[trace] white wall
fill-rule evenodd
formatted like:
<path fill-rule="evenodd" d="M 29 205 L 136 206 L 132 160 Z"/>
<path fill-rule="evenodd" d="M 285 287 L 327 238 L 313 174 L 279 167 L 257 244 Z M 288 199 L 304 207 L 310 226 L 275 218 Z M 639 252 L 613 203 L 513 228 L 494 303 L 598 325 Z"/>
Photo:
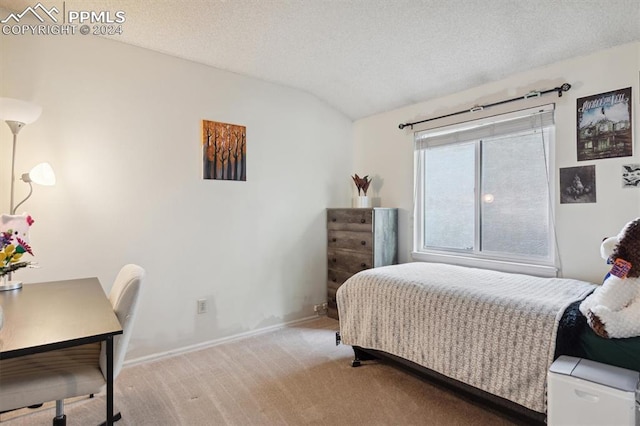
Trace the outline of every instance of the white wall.
<path fill-rule="evenodd" d="M 41 161 L 50 161 L 58 177 L 56 187 L 36 187 L 32 198 L 23 207 L 36 219 L 31 231 L 31 242 L 41 269 L 21 270 L 18 278 L 31 282 L 90 276 L 98 276 L 107 292 L 120 266 L 133 261 L 147 270 L 146 286 L 128 357 L 133 359 L 255 330 L 314 315 L 312 305 L 326 301 L 326 254 L 325 207 L 349 205 L 352 158 L 352 122 L 309 94 L 105 39 L 79 35 L 75 36 L 0 36 L 0 95 L 34 101 L 44 108 L 39 120 L 21 130 L 17 155 L 17 172 L 25 172 Z M 201 119 L 244 125 L 247 129 L 247 182 L 202 180 Z M 11 133 L 4 124 L 0 126 L 0 211 L 8 212 Z M 207 298 L 210 312 L 196 316 L 196 299 Z M 27 185 L 17 181 L 16 199 L 26 196 Z"/>
<path fill-rule="evenodd" d="M 531 90 L 543 90 L 555 87 L 565 82 L 572 84 L 572 89 L 559 99 L 554 93 L 535 100 L 523 101 L 489 109 L 481 113 L 468 114 L 429 123 L 431 128 L 451 123 L 547 103 L 556 102 L 556 134 L 555 169 L 588 165 L 596 165 L 597 204 L 560 204 L 556 193 L 556 214 L 559 250 L 563 276 L 600 282 L 608 269 L 599 255 L 599 246 L 603 237 L 617 234 L 624 224 L 640 215 L 640 189 L 621 189 L 621 170 L 623 164 L 640 163 L 640 157 L 638 153 L 640 96 L 639 89 L 640 43 L 634 43 L 566 61 L 517 75 L 446 97 L 410 106 L 359 120 L 354 125 L 354 168 L 358 173 L 373 175 L 373 196 L 380 198 L 382 205 L 400 207 L 400 261 L 411 261 L 413 192 L 413 131 L 408 127 L 400 131 L 397 124 L 417 121 L 523 95 Z M 629 157 L 578 162 L 576 154 L 576 102 L 578 98 L 632 86 L 633 99 L 634 157 Z M 556 191 L 559 184 L 556 175 Z"/>

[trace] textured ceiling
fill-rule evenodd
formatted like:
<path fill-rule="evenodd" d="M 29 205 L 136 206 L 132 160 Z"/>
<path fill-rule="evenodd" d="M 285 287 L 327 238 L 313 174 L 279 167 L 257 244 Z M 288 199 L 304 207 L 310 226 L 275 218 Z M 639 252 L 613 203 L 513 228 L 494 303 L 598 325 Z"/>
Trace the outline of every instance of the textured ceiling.
<path fill-rule="evenodd" d="M 126 14 L 123 34 L 113 38 L 123 42 L 306 91 L 315 95 L 352 119 L 357 119 L 417 102 L 431 99 L 500 79 L 512 74 L 617 45 L 640 40 L 640 0 L 293 0 L 66 0 L 66 10 L 123 10 Z M 18 12 L 36 4 L 38 0 L 0 0 L 0 6 Z M 62 1 L 41 0 L 42 5 L 62 7 Z"/>

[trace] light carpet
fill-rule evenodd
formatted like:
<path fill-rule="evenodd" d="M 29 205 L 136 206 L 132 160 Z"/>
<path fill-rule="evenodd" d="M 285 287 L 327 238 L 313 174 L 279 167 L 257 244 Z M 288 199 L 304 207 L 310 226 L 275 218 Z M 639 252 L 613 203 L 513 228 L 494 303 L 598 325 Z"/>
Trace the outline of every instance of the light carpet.
<path fill-rule="evenodd" d="M 114 396 L 116 409 L 124 416 L 116 425 L 325 425 L 504 425 L 518 424 L 519 420 L 490 409 L 457 393 L 383 363 L 368 362 L 357 368 L 351 368 L 352 348 L 344 345 L 335 346 L 335 333 L 339 328 L 338 321 L 323 317 L 258 335 L 191 352 L 127 367 L 122 370 L 116 381 Z M 96 425 L 105 420 L 105 395 L 98 395 L 94 398 L 76 398 L 65 403 L 68 425 Z M 0 421 L 8 426 L 31 425 L 50 425 L 55 412 L 54 404 L 48 403 L 38 409 L 24 409 L 0 415 Z"/>

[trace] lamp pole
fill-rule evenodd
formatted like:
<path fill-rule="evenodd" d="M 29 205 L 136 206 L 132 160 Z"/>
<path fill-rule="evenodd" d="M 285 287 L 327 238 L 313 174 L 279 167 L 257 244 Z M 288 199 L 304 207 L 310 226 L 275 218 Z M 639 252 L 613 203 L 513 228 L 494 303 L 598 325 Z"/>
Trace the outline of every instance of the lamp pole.
<path fill-rule="evenodd" d="M 15 214 L 14 207 L 14 197 L 15 175 L 15 161 L 17 141 L 17 136 L 19 132 L 26 124 L 21 122 L 8 120 L 6 122 L 12 132 L 13 136 L 12 156 L 11 169 L 10 196 L 10 207 L 9 211 L 11 215 Z"/>

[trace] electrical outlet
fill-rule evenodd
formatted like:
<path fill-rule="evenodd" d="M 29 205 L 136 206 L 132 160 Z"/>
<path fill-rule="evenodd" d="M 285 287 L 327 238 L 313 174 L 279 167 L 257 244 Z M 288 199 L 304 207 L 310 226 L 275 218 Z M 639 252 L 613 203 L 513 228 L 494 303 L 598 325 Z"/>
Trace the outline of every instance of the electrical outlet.
<path fill-rule="evenodd" d="M 328 307 L 328 305 L 325 301 L 325 303 L 314 305 L 314 312 L 318 315 L 324 315 L 327 313 Z"/>
<path fill-rule="evenodd" d="M 207 300 L 205 299 L 201 299 L 197 300 L 197 313 L 199 314 L 203 314 L 207 312 Z"/>

